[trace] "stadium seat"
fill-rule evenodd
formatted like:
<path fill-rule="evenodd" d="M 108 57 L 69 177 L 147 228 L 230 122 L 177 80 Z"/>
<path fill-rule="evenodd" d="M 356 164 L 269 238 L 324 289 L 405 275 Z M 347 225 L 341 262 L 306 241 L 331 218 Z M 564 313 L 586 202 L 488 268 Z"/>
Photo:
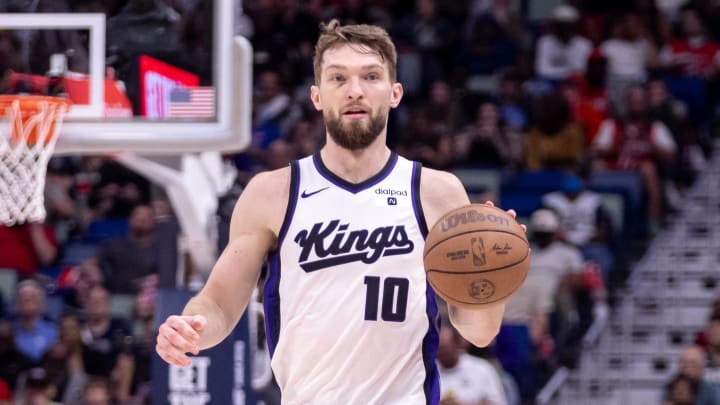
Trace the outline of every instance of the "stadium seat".
<path fill-rule="evenodd" d="M 618 234 L 622 234 L 625 221 L 625 202 L 623 196 L 618 193 L 600 193 L 599 192 L 603 207 L 610 218 L 613 226 L 614 233 Z"/>
<path fill-rule="evenodd" d="M 499 194 L 501 177 L 498 171 L 493 169 L 458 169 L 453 171 L 453 172 L 462 182 L 470 196 L 471 201 L 475 202 L 483 194 L 487 193 L 496 196 Z"/>
<path fill-rule="evenodd" d="M 67 266 L 74 266 L 89 258 L 94 256 L 97 249 L 97 244 L 91 243 L 68 243 L 63 249 L 59 265 L 62 267 Z"/>
<path fill-rule="evenodd" d="M 111 313 L 113 317 L 125 319 L 132 319 L 135 307 L 135 302 L 136 298 L 135 295 L 129 294 L 112 294 L 111 299 Z"/>
<path fill-rule="evenodd" d="M 119 238 L 127 236 L 128 232 L 128 221 L 125 219 L 105 219 L 101 220 L 96 220 L 90 223 L 87 230 L 84 238 L 85 242 L 96 243 L 106 239 L 115 238 Z"/>
<path fill-rule="evenodd" d="M 10 302 L 12 299 L 14 294 L 15 286 L 17 282 L 17 272 L 13 269 L 0 269 L 0 292 L 5 302 Z"/>

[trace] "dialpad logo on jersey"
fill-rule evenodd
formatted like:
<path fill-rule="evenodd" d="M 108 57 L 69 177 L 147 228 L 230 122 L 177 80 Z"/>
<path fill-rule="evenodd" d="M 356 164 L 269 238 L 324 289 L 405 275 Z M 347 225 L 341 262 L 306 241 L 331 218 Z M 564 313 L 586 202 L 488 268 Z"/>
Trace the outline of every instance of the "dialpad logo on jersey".
<path fill-rule="evenodd" d="M 414 245 L 408 236 L 403 225 L 379 227 L 373 230 L 360 229 L 348 231 L 349 224 L 340 224 L 340 220 L 333 220 L 326 224 L 321 222 L 314 224 L 310 230 L 300 230 L 293 240 L 302 248 L 299 259 L 300 267 L 307 272 L 311 272 L 334 266 L 353 262 L 374 263 L 381 257 L 406 254 L 413 251 Z"/>
<path fill-rule="evenodd" d="M 393 197 L 394 196 L 407 196 L 408 194 L 407 190 L 395 190 L 387 188 L 378 188 L 374 190 L 375 194 L 385 195 Z"/>

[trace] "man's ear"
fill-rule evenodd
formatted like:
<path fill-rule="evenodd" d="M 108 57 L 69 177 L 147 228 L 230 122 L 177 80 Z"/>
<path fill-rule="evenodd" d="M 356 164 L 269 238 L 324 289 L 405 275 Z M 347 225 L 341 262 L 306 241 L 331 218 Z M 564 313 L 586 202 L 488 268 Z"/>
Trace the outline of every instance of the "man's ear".
<path fill-rule="evenodd" d="M 404 93 L 404 90 L 401 83 L 397 82 L 396 82 L 392 84 L 391 100 L 390 103 L 391 108 L 395 108 L 399 105 Z"/>
<path fill-rule="evenodd" d="M 310 98 L 313 104 L 317 111 L 322 111 L 322 108 L 320 102 L 320 98 L 319 87 L 313 84 L 310 88 Z"/>

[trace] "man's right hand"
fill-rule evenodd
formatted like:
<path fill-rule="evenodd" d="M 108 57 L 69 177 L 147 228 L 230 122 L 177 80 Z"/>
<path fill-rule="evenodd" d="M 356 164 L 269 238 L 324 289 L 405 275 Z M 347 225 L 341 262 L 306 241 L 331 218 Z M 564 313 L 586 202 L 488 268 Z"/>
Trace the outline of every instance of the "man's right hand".
<path fill-rule="evenodd" d="M 200 338 L 207 323 L 207 318 L 201 315 L 185 316 L 172 315 L 168 317 L 164 323 L 159 328 L 156 347 L 156 350 L 160 357 L 169 364 L 181 367 L 186 367 L 191 365 L 191 360 L 185 353 L 198 354 Z"/>

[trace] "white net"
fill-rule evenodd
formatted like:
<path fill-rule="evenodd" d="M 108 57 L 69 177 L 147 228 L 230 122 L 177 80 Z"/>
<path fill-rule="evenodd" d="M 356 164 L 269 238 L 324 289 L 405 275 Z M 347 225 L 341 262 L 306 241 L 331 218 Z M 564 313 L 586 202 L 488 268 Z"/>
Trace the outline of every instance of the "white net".
<path fill-rule="evenodd" d="M 47 165 L 55 146 L 62 120 L 67 109 L 67 103 L 52 98 L 26 97 L 21 96 L 9 102 L 7 98 L 0 100 L 0 223 L 10 226 L 30 222 L 41 222 L 45 219 L 44 190 Z"/>

